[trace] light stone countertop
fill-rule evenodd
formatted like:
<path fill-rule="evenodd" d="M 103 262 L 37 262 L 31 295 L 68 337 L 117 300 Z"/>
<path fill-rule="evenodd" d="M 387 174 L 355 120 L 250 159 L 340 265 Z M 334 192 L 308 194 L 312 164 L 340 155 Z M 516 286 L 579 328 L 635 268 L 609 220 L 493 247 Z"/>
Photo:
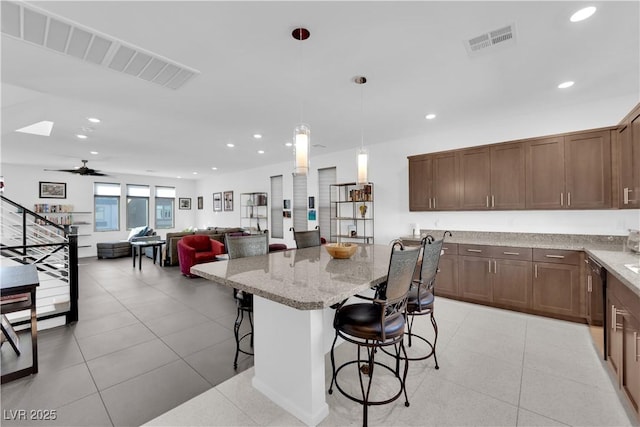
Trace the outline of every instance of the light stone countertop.
<path fill-rule="evenodd" d="M 387 245 L 359 245 L 358 251 L 349 259 L 332 259 L 323 246 L 277 252 L 262 256 L 249 257 L 194 265 L 191 269 L 191 273 L 231 288 L 236 288 L 300 310 L 308 310 L 323 309 L 350 297 L 386 280 L 388 270 L 391 247 Z"/>
<path fill-rule="evenodd" d="M 449 243 L 486 245 L 493 246 L 522 247 L 545 249 L 552 249 L 584 251 L 595 258 L 609 272 L 619 279 L 636 294 L 640 296 L 640 274 L 634 272 L 627 268 L 625 264 L 638 264 L 640 260 L 640 255 L 632 253 L 625 249 L 626 236 L 609 236 L 530 233 L 459 231 L 451 230 L 452 236 L 446 236 L 445 241 Z M 438 239 L 443 236 L 444 230 L 421 230 L 422 235 L 429 234 Z M 403 236 L 402 240 L 408 242 L 419 242 L 420 238 L 416 236 Z"/>

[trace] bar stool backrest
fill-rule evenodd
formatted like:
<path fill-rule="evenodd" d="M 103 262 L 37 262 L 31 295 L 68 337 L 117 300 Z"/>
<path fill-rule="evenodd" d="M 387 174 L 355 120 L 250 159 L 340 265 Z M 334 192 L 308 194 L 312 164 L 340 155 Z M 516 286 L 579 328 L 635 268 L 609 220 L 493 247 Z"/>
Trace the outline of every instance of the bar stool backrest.
<path fill-rule="evenodd" d="M 314 230 L 306 231 L 293 231 L 296 244 L 298 249 L 317 246 L 321 246 L 321 237 L 319 228 Z"/>
<path fill-rule="evenodd" d="M 420 285 L 429 290 L 433 288 L 435 282 L 435 278 L 438 270 L 439 260 L 441 255 L 443 243 L 443 239 L 437 240 L 431 240 L 424 238 L 421 246 L 422 252 L 422 258 L 420 270 L 419 281 Z"/>
<path fill-rule="evenodd" d="M 225 248 L 230 259 L 262 255 L 266 255 L 268 252 L 268 236 L 265 234 L 256 234 L 258 235 L 236 236 L 225 235 Z"/>

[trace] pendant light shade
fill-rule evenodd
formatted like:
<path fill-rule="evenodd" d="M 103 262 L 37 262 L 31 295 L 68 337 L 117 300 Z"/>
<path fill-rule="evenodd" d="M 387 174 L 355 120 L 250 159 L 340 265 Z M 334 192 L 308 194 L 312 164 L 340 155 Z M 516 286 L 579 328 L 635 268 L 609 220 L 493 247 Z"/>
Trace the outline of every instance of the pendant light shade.
<path fill-rule="evenodd" d="M 361 147 L 358 151 L 357 158 L 357 184 L 364 184 L 368 183 L 368 152 L 365 148 Z"/>
<path fill-rule="evenodd" d="M 363 86 L 367 81 L 366 77 L 362 76 L 357 76 L 354 80 L 355 83 L 361 86 L 361 110 L 360 114 L 361 130 L 361 146 L 357 154 L 357 184 L 364 184 L 368 183 L 368 151 L 364 147 L 364 140 L 363 117 Z"/>
<path fill-rule="evenodd" d="M 300 105 L 300 121 L 301 123 L 296 126 L 294 132 L 294 175 L 300 175 L 307 176 L 309 169 L 310 132 L 310 127 L 302 122 L 303 111 L 302 86 L 303 79 L 302 66 L 302 51 L 300 47 L 300 61 L 299 65 L 300 83 L 300 92 L 301 96 Z M 298 27 L 292 33 L 292 37 L 301 42 L 309 38 L 310 33 L 306 28 Z"/>
<path fill-rule="evenodd" d="M 295 128 L 294 135 L 294 175 L 307 175 L 309 168 L 309 158 L 310 136 L 310 130 L 308 126 L 304 124 L 300 124 Z"/>

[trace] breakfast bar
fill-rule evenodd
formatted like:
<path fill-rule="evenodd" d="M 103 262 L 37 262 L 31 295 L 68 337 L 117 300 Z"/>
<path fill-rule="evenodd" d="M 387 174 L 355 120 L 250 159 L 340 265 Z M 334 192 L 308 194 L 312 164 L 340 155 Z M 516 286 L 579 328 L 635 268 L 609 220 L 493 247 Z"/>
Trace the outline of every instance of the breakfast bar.
<path fill-rule="evenodd" d="M 329 410 L 326 401 L 324 356 L 330 348 L 334 335 L 332 326 L 333 314 L 332 305 L 383 282 L 386 278 L 391 248 L 385 245 L 360 245 L 355 253 L 350 259 L 332 259 L 323 247 L 315 247 L 271 253 L 264 255 L 195 265 L 191 269 L 191 273 L 231 288 L 235 288 L 254 294 L 254 317 L 255 321 L 254 352 L 255 375 L 252 381 L 253 386 L 272 400 L 308 425 L 316 425 L 326 417 Z"/>

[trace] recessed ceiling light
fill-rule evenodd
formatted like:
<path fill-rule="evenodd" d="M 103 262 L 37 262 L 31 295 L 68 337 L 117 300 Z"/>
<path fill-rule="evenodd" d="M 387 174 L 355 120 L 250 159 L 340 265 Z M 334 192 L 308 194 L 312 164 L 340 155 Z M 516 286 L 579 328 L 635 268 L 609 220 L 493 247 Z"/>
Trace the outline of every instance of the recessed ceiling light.
<path fill-rule="evenodd" d="M 197 172 L 192 172 L 193 175 L 197 175 L 199 173 Z"/>
<path fill-rule="evenodd" d="M 24 127 L 16 130 L 18 132 L 36 135 L 45 136 L 50 136 L 54 123 L 55 122 L 49 121 L 42 121 Z"/>
<path fill-rule="evenodd" d="M 261 139 L 262 137 L 262 135 L 257 133 L 252 136 L 256 139 Z"/>
<path fill-rule="evenodd" d="M 180 176 L 175 177 L 178 179 L 179 179 L 183 178 Z"/>
<path fill-rule="evenodd" d="M 285 146 L 290 147 L 293 145 L 292 142 L 287 142 L 286 141 Z"/>
<path fill-rule="evenodd" d="M 79 139 L 87 139 L 88 137 L 86 135 L 82 134 L 78 134 L 75 136 Z"/>
<path fill-rule="evenodd" d="M 89 117 L 86 119 L 92 123 L 100 123 L 101 121 L 100 119 L 93 117 Z"/>
<path fill-rule="evenodd" d="M 591 6 L 585 8 L 581 9 L 576 12 L 570 17 L 570 21 L 573 22 L 578 22 L 586 19 L 590 17 L 595 13 L 597 7 Z"/>
<path fill-rule="evenodd" d="M 264 154 L 266 152 L 263 150 L 258 150 L 259 155 L 260 154 Z"/>
<path fill-rule="evenodd" d="M 217 170 L 219 168 L 215 167 L 210 168 L 213 170 Z"/>
<path fill-rule="evenodd" d="M 235 145 L 232 143 L 227 143 L 226 146 L 230 148 L 233 148 Z"/>
<path fill-rule="evenodd" d="M 435 118 L 436 116 L 435 114 L 431 113 L 425 116 L 426 119 L 431 120 Z"/>
<path fill-rule="evenodd" d="M 574 85 L 574 82 L 572 81 L 567 81 L 562 83 L 561 83 L 557 86 L 559 89 L 563 89 L 568 88 Z"/>
<path fill-rule="evenodd" d="M 96 151 L 91 151 L 90 154 L 94 155 L 98 155 L 100 153 Z"/>

